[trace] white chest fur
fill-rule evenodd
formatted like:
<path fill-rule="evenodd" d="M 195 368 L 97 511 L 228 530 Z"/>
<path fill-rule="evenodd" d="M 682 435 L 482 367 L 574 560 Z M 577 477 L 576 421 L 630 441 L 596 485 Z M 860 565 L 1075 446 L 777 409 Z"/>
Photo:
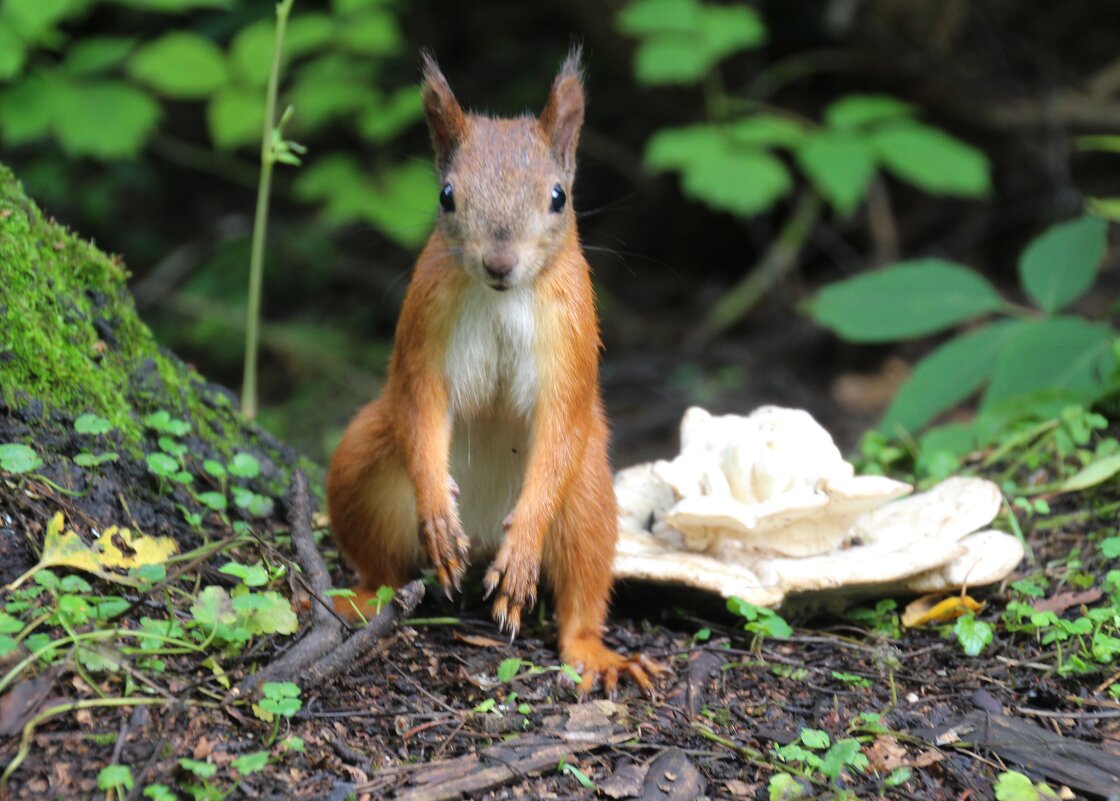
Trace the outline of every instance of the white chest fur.
<path fill-rule="evenodd" d="M 530 290 L 514 288 L 502 294 L 481 285 L 468 290 L 447 349 L 444 365 L 452 415 L 451 471 L 460 489 L 459 506 L 463 527 L 481 553 L 494 552 L 502 538 L 502 519 L 514 509 L 521 487 L 530 444 L 531 419 L 537 396 L 538 376 L 534 343 L 536 335 L 533 300 Z"/>
<path fill-rule="evenodd" d="M 501 293 L 481 285 L 472 285 L 467 290 L 445 355 L 444 368 L 454 418 L 467 419 L 501 406 L 523 417 L 530 416 L 536 400 L 538 376 L 534 344 L 535 331 L 533 294 L 526 288 L 516 288 Z"/>

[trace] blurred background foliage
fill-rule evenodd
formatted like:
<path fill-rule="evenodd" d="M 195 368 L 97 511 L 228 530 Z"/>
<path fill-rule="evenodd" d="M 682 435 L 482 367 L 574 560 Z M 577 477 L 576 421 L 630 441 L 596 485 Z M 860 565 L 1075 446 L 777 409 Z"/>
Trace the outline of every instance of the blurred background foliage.
<path fill-rule="evenodd" d="M 1120 69 L 1114 38 L 1120 11 L 1085 1 L 1042 6 L 1003 0 L 801 0 L 756 3 L 659 0 L 447 4 L 431 0 L 296 0 L 286 39 L 281 103 L 296 110 L 284 134 L 310 148 L 300 168 L 281 167 L 276 177 L 265 288 L 260 420 L 314 458 L 325 459 L 350 413 L 378 391 L 411 263 L 435 219 L 436 187 L 417 89 L 419 47 L 432 47 L 463 104 L 503 115 L 539 109 L 570 41 L 584 42 L 590 99 L 575 204 L 599 291 L 605 341 L 604 389 L 615 427 L 617 463 L 666 452 L 685 404 L 702 403 L 717 411 L 746 411 L 764 401 L 807 407 L 851 446 L 863 429 L 881 420 L 893 395 L 923 356 L 967 337 L 977 315 L 949 315 L 933 337 L 888 328 L 869 345 L 848 344 L 802 313 L 822 286 L 909 258 L 966 265 L 1011 304 L 1036 300 L 1017 274 L 1019 253 L 1041 232 L 1086 208 L 1109 214 L 1120 124 Z M 128 262 L 140 310 L 162 341 L 226 385 L 237 386 L 241 360 L 250 227 L 274 20 L 271 0 L 1 0 L 0 5 L 0 155 L 46 208 Z M 1117 282 L 1116 253 L 1104 246 L 1095 263 L 1076 268 L 1096 288 L 1069 297 L 1069 312 L 1110 333 Z M 890 305 L 890 294 L 856 294 L 855 317 L 862 304 Z"/>

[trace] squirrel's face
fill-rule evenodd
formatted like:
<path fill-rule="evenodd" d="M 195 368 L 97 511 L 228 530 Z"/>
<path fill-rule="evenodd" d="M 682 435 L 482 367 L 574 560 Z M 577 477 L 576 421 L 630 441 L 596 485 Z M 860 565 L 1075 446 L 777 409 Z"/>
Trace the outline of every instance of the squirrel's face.
<path fill-rule="evenodd" d="M 466 133 L 441 177 L 439 227 L 459 261 L 472 277 L 499 291 L 530 282 L 559 249 L 575 219 L 569 198 L 572 180 L 554 156 L 538 121 L 531 117 L 509 120 L 469 116 Z"/>
<path fill-rule="evenodd" d="M 457 260 L 473 278 L 500 292 L 530 283 L 560 249 L 566 237 L 574 234 L 574 215 L 570 200 L 575 169 L 575 153 L 584 105 L 582 84 L 579 75 L 579 51 L 574 49 L 563 66 L 540 118 L 495 119 L 463 112 L 434 61 L 425 55 L 424 101 L 440 175 L 439 228 Z"/>

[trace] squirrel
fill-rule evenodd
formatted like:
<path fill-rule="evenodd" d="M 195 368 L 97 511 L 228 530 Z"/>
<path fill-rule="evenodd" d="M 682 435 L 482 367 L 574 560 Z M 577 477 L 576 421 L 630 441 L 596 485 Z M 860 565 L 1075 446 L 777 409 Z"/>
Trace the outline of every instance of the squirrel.
<path fill-rule="evenodd" d="M 608 431 L 599 386 L 600 335 L 589 266 L 582 251 L 570 198 L 585 102 L 578 45 L 562 64 L 540 117 L 494 118 L 463 111 L 431 54 L 423 53 L 423 103 L 441 186 L 437 224 L 417 261 L 403 303 L 383 394 L 357 411 L 334 454 L 326 483 L 331 524 L 343 555 L 360 575 L 357 598 L 335 598 L 336 609 L 351 620 L 382 584 L 398 588 L 414 577 L 424 556 L 450 599 L 472 556 L 496 554 L 483 580 L 486 597 L 496 594 L 491 613 L 501 629 L 516 637 L 523 612 L 534 605 L 541 572 L 554 590 L 560 658 L 580 672 L 583 695 L 600 679 L 609 695 L 627 675 L 647 694 L 662 667 L 640 655 L 625 657 L 603 646 L 602 633 L 608 608 L 617 535 L 616 504 L 608 458 Z"/>

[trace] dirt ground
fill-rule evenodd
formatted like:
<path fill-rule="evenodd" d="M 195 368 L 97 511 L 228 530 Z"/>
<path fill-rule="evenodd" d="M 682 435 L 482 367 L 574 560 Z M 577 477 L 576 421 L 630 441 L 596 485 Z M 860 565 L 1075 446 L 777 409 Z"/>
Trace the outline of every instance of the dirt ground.
<path fill-rule="evenodd" d="M 272 730 L 193 656 L 167 656 L 165 671 L 137 678 L 160 703 L 148 706 L 77 709 L 42 722 L 34 729 L 27 757 L 8 783 L 9 798 L 106 798 L 95 778 L 106 764 L 129 764 L 136 780 L 128 799 L 155 782 L 180 789 L 179 797 L 275 799 L 766 798 L 778 747 L 796 743 L 804 727 L 826 731 L 832 743 L 855 736 L 868 763 L 867 771 L 841 770 L 831 782 L 818 771 L 800 787 L 805 797 L 987 799 L 999 772 L 1015 768 L 1086 797 L 1108 796 L 1107 773 L 1120 787 L 1120 703 L 1095 700 L 1120 674 L 1060 678 L 1037 642 L 1001 635 L 981 657 L 965 657 L 958 643 L 934 630 L 891 631 L 892 615 L 880 616 L 877 629 L 849 618 L 805 619 L 789 615 L 797 631 L 791 639 L 752 641 L 718 599 L 679 589 L 630 584 L 618 587 L 606 642 L 625 652 L 640 651 L 667 668 L 652 699 L 625 685 L 616 699 L 581 702 L 576 686 L 561 671 L 532 669 L 556 665 L 555 633 L 547 614 L 534 614 L 512 644 L 497 634 L 474 575 L 458 605 L 429 596 L 406 624 L 384 636 L 334 680 L 303 686 L 302 709 L 278 726 L 277 743 L 294 734 L 304 742 L 302 753 L 273 746 L 271 762 L 260 772 L 240 776 L 230 765 L 238 756 L 260 750 Z M 56 508 L 77 525 L 120 513 L 125 494 L 130 515 L 148 532 L 172 532 L 190 543 L 179 513 L 156 493 L 149 477 L 125 460 L 107 467 L 83 496 L 62 495 L 36 478 L 5 477 L 1 494 L 5 581 L 33 560 L 43 523 Z M 6 764 L 16 754 L 28 712 L 69 699 L 122 695 L 123 674 L 91 674 L 68 663 L 21 674 L 0 704 L 0 758 Z M 221 663 L 233 683 L 291 648 L 292 637 L 263 637 Z M 1030 537 L 1041 565 L 1068 553 L 1084 532 L 1060 529 Z M 207 791 L 179 765 L 183 757 L 210 762 L 220 770 Z M 288 533 L 283 503 L 272 517 L 253 526 L 268 543 Z M 231 577 L 216 571 L 219 560 L 197 566 L 197 582 L 231 585 Z M 0 415 L 0 441 L 30 423 L 11 409 Z M 128 628 L 161 601 L 136 597 L 137 605 L 116 624 Z M 995 621 L 1009 594 L 994 587 L 982 617 Z M 41 472 L 55 484 L 77 487 L 74 477 L 49 462 Z M 496 677 L 500 664 L 511 658 L 523 660 L 519 674 L 506 683 Z M 883 780 L 901 766 L 910 768 L 909 780 L 891 788 Z M 231 554 L 247 564 L 260 556 L 252 545 Z M 348 584 L 346 572 L 335 570 L 336 586 Z"/>

